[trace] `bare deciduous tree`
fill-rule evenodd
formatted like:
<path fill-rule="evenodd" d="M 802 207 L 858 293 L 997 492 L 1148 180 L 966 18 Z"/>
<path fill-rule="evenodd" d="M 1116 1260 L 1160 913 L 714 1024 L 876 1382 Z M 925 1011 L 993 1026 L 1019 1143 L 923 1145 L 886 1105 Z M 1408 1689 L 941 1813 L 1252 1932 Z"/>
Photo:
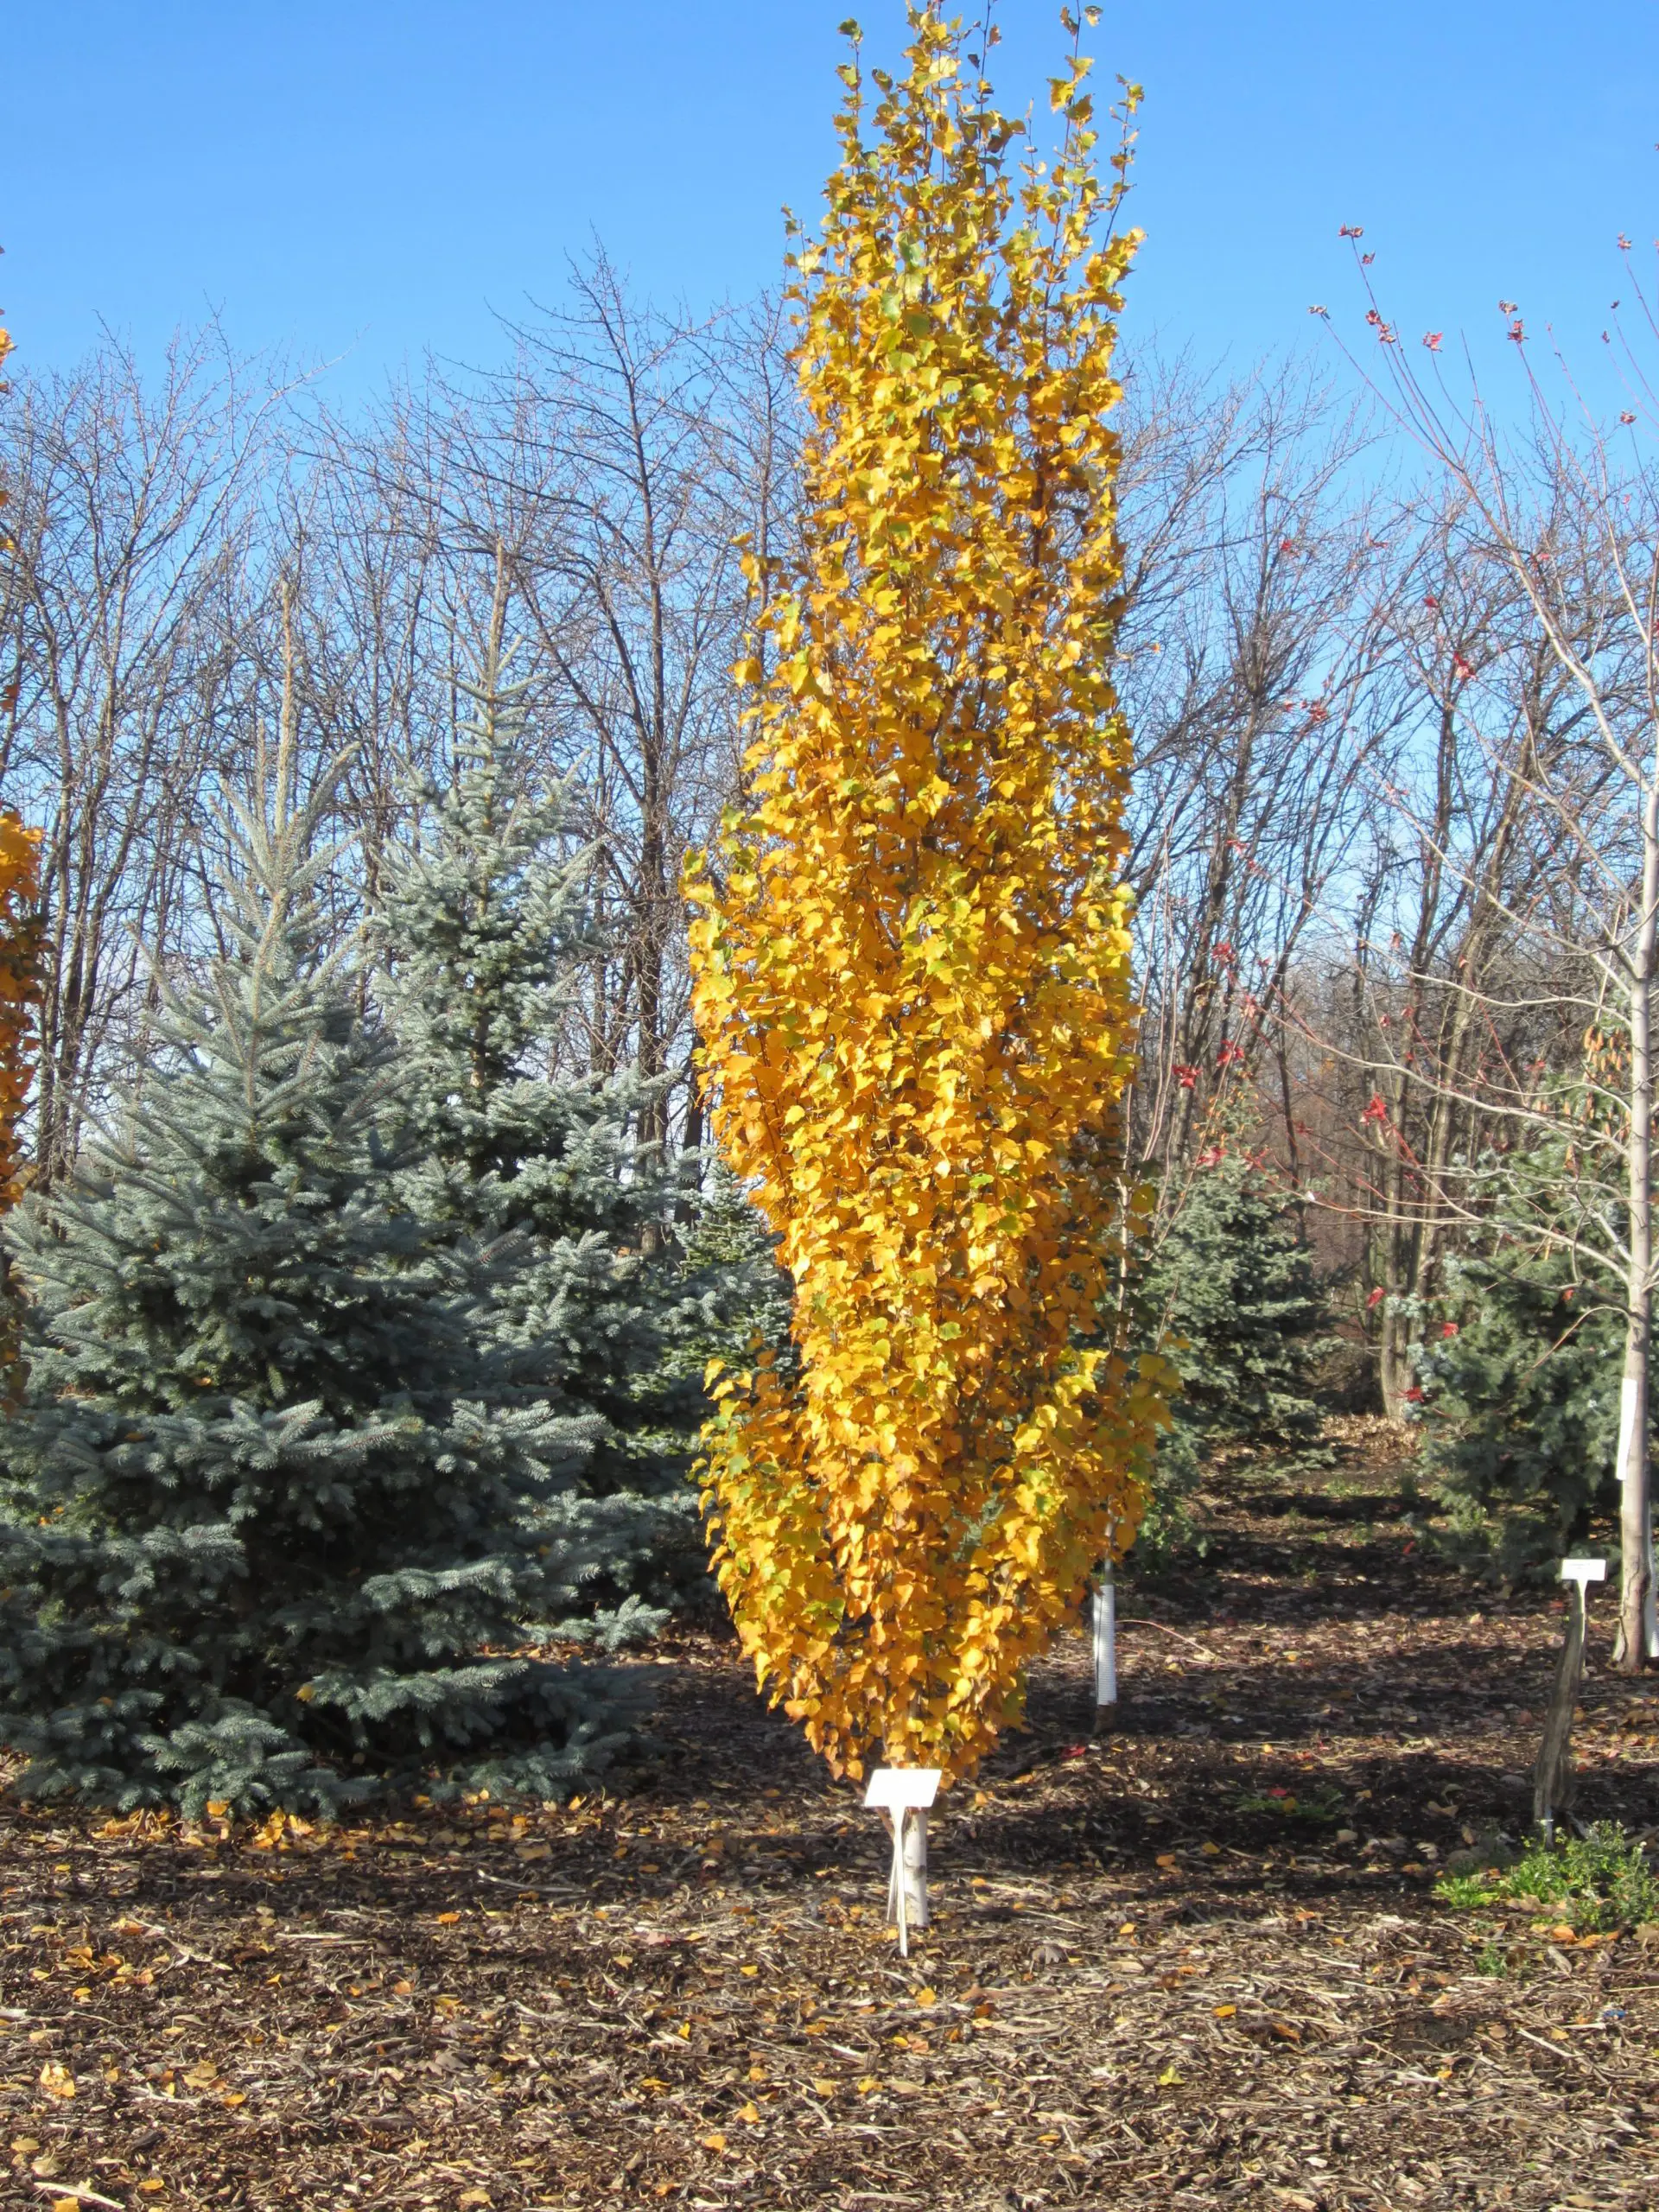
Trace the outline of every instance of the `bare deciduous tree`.
<path fill-rule="evenodd" d="M 1185 368 L 1147 360 L 1129 372 L 1122 519 L 1129 560 L 1121 692 L 1138 745 L 1128 874 L 1137 894 L 1144 1021 L 1135 1135 L 1141 1154 L 1179 1164 L 1190 1154 L 1231 1063 L 1276 1052 L 1265 1020 L 1359 829 L 1363 772 L 1397 709 L 1389 679 L 1394 575 L 1389 548 L 1351 484 L 1363 436 L 1321 391 L 1292 372 L 1218 394 Z M 1290 1173 L 1297 1173 L 1298 1128 L 1286 1068 L 1279 1063 L 1281 1122 Z"/>
<path fill-rule="evenodd" d="M 0 563 L 0 773 L 10 799 L 41 827 L 47 947 L 41 1048 L 36 1172 L 48 1180 L 67 1166 L 109 1054 L 123 1052 L 149 985 L 140 941 L 166 951 L 188 935 L 200 782 L 224 759 L 245 702 L 241 664 L 262 455 L 280 392 L 241 368 L 211 330 L 172 346 L 154 391 L 127 350 L 108 340 L 82 372 L 20 380 L 3 421 L 3 469 L 11 489 L 10 544 Z"/>
<path fill-rule="evenodd" d="M 1557 1086 L 1563 1027 L 1618 1032 L 1624 1049 L 1581 1057 L 1583 1080 L 1608 1111 L 1573 1118 L 1567 1175 L 1584 1188 L 1555 1192 L 1556 1235 L 1616 1289 L 1625 1322 L 1618 1452 L 1622 1557 L 1619 1663 L 1631 1672 L 1659 1653 L 1651 1528 L 1648 1395 L 1656 1265 L 1652 1225 L 1653 1005 L 1659 928 L 1659 488 L 1633 452 L 1627 461 L 1568 386 L 1553 401 L 1528 368 L 1530 435 L 1505 437 L 1476 385 L 1459 401 L 1441 378 L 1418 376 L 1373 304 L 1387 365 L 1380 388 L 1397 421 L 1430 459 L 1459 518 L 1455 567 L 1470 588 L 1503 600 L 1503 617 L 1482 639 L 1491 663 L 1505 673 L 1500 707 L 1492 677 L 1452 709 L 1476 740 L 1490 779 L 1484 805 L 1416 807 L 1414 823 L 1433 878 L 1454 885 L 1467 925 L 1459 966 L 1431 965 L 1420 946 L 1401 963 L 1413 1008 L 1435 983 L 1451 1010 L 1452 1034 L 1417 1079 L 1448 1107 L 1506 1124 L 1521 1142 L 1563 1126 Z M 1606 1204 L 1605 1154 L 1612 1149 L 1623 1177 L 1623 1208 Z M 1451 658 L 1452 678 L 1470 686 L 1481 671 L 1460 647 Z M 1459 1042 L 1479 1026 L 1497 1047 L 1470 1057 Z M 1492 1171 L 1467 1148 L 1464 1173 L 1471 1182 Z M 1516 1052 L 1516 1025 L 1533 1049 Z"/>

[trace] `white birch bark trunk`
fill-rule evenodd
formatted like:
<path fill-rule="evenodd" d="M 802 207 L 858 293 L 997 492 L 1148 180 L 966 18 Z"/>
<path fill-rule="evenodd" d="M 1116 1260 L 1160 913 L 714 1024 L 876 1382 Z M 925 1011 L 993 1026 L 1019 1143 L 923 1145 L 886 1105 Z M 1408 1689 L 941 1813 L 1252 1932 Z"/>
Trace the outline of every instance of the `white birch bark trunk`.
<path fill-rule="evenodd" d="M 893 1817 L 898 1823 L 887 1912 L 890 1922 L 896 1922 L 900 1929 L 901 1949 L 906 1951 L 909 1931 L 927 1926 L 927 1815 L 925 1810 L 896 1811 Z"/>
<path fill-rule="evenodd" d="M 902 1862 L 907 1923 L 912 1927 L 926 1927 L 928 1921 L 928 1816 L 926 1811 L 918 1809 L 911 1812 L 906 1827 Z"/>
<path fill-rule="evenodd" d="M 1092 1632 L 1096 1707 L 1098 1725 L 1099 1716 L 1117 1702 L 1116 1637 L 1116 1586 L 1111 1567 L 1109 1564 L 1094 1592 L 1092 1611 Z"/>
<path fill-rule="evenodd" d="M 1628 1141 L 1629 1258 L 1627 1277 L 1627 1325 L 1616 1470 L 1620 1494 L 1621 1587 L 1616 1665 L 1625 1673 L 1639 1672 L 1646 1658 L 1659 1656 L 1659 1624 L 1656 1624 L 1649 1443 L 1649 1370 L 1652 1310 L 1652 1118 L 1654 1107 L 1651 1016 L 1656 934 L 1659 934 L 1659 780 L 1644 794 L 1643 903 L 1633 953 L 1630 1008 L 1630 1122 Z"/>

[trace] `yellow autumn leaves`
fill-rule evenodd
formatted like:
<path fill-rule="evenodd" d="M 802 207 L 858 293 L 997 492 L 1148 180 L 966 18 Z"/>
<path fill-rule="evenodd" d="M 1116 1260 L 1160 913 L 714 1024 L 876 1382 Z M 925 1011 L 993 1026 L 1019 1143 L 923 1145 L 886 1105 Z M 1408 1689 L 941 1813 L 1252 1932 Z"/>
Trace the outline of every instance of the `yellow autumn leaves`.
<path fill-rule="evenodd" d="M 34 1071 L 35 1012 L 39 995 L 39 832 L 27 829 L 12 809 L 0 806 L 0 1211 L 11 1205 L 18 1194 L 22 1162 L 20 1127 Z M 0 327 L 0 374 L 13 345 L 8 332 Z M 0 518 L 0 553 L 7 543 Z M 0 509 L 9 496 L 0 484 Z"/>
<path fill-rule="evenodd" d="M 837 1769 L 857 1774 L 870 1758 L 966 1771 L 1019 1709 L 1025 1664 L 1077 1609 L 1091 1568 L 1132 1539 L 1166 1377 L 1123 1348 L 1123 1287 L 1140 1202 L 1123 1175 L 1117 1123 L 1135 1043 L 1127 900 L 1116 880 L 1130 744 L 1109 684 L 1121 565 L 1115 527 L 1114 317 L 1135 235 L 1101 237 L 1122 188 L 1099 184 L 1083 60 L 1054 86 L 1065 145 L 1046 168 L 965 67 L 959 35 L 931 7 L 912 9 L 906 75 L 896 82 L 850 64 L 823 239 L 795 255 L 806 518 L 798 560 L 772 574 L 743 682 L 753 688 L 747 803 L 690 883 L 696 1012 L 721 1147 L 774 1227 L 798 1290 L 791 1359 L 718 1378 L 705 1478 L 718 1575 L 760 1679 Z"/>
<path fill-rule="evenodd" d="M 27 829 L 11 809 L 0 808 L 0 1211 L 17 1197 L 22 1161 L 19 1131 L 34 1071 L 35 1009 L 38 1001 L 39 918 L 39 832 Z"/>

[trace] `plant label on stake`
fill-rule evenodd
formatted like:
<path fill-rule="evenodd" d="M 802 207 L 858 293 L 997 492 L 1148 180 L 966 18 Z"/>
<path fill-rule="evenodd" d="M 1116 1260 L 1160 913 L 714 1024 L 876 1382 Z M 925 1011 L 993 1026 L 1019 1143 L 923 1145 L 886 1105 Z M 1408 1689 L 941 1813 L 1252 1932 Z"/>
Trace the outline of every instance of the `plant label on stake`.
<path fill-rule="evenodd" d="M 1606 1579 L 1605 1560 L 1580 1557 L 1563 1560 L 1560 1568 L 1560 1579 L 1573 1585 L 1567 1634 L 1546 1717 L 1543 1736 L 1534 1774 L 1534 1820 L 1548 1849 L 1554 1847 L 1556 1815 L 1567 1808 L 1575 1792 L 1570 1758 L 1570 1731 L 1582 1672 L 1587 1621 L 1587 1585 Z"/>
<path fill-rule="evenodd" d="M 887 1816 L 894 1845 L 887 1905 L 889 1918 L 897 1921 L 900 1956 L 908 1956 L 908 1927 L 926 1925 L 926 1812 L 934 1802 L 942 1776 L 942 1770 L 881 1768 L 871 1773 L 864 1802 L 867 1808 L 881 1809 Z"/>

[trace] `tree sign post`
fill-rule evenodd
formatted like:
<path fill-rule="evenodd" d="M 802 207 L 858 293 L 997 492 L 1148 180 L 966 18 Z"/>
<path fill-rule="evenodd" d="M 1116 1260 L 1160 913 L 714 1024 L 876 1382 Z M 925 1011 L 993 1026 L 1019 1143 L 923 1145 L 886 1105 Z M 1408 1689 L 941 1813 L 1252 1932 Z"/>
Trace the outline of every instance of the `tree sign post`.
<path fill-rule="evenodd" d="M 1587 1584 L 1606 1579 L 1606 1562 L 1604 1559 L 1573 1558 L 1561 1561 L 1560 1576 L 1571 1586 L 1567 1630 L 1546 1718 L 1543 1737 L 1534 1775 L 1534 1819 L 1548 1848 L 1554 1848 L 1556 1817 L 1571 1805 L 1575 1788 L 1570 1761 L 1570 1732 L 1583 1668 L 1587 1617 Z"/>
<path fill-rule="evenodd" d="M 942 1770 L 881 1768 L 872 1773 L 866 1791 L 865 1806 L 883 1810 L 891 1829 L 893 1848 L 887 1904 L 887 1916 L 898 1923 L 899 1955 L 907 1957 L 909 1926 L 925 1926 L 928 1919 L 926 1878 L 926 1813 L 935 1799 L 942 1775 Z"/>

